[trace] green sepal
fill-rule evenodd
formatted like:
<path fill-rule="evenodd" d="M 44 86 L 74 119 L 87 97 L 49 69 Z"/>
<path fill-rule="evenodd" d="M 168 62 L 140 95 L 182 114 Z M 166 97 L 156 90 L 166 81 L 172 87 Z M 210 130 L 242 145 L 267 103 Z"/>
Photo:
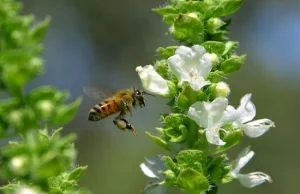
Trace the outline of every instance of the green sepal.
<path fill-rule="evenodd" d="M 151 10 L 163 16 L 170 14 L 176 14 L 177 12 L 177 10 L 172 6 L 164 6 L 166 7 L 154 8 Z"/>
<path fill-rule="evenodd" d="M 193 169 L 199 172 L 203 173 L 203 167 L 202 167 L 206 162 L 206 157 L 201 150 L 194 150 L 188 149 L 190 150 L 184 150 L 178 153 L 177 160 L 178 165 L 180 169 L 192 168 Z"/>
<path fill-rule="evenodd" d="M 226 74 L 230 74 L 236 71 L 238 71 L 244 62 L 246 58 L 246 55 L 241 55 L 243 56 L 231 56 L 231 58 L 226 60 L 221 63 L 220 68 L 220 70 L 224 72 Z"/>
<path fill-rule="evenodd" d="M 39 43 L 44 37 L 48 29 L 49 24 L 51 20 L 51 16 L 50 18 L 49 16 L 47 17 L 40 23 L 35 26 L 31 29 L 30 34 L 32 38 L 32 39 L 35 43 Z"/>
<path fill-rule="evenodd" d="M 167 85 L 169 90 L 169 93 L 168 94 L 160 95 L 167 98 L 174 97 L 176 94 L 178 90 L 177 86 L 174 82 L 167 80 L 165 81 L 167 81 Z"/>
<path fill-rule="evenodd" d="M 223 71 L 215 70 L 217 71 L 210 72 L 207 78 L 207 80 L 208 80 L 213 83 L 216 83 L 222 81 L 225 77 L 225 73 Z"/>
<path fill-rule="evenodd" d="M 67 180 L 72 181 L 79 181 L 81 177 L 85 172 L 87 170 L 87 166 L 81 166 L 83 167 L 79 167 L 73 170 L 68 176 Z"/>
<path fill-rule="evenodd" d="M 182 142 L 186 139 L 187 135 L 188 132 L 186 127 L 183 125 L 181 124 L 177 127 L 179 128 L 169 128 L 165 129 L 165 134 L 170 138 L 169 141 L 174 143 L 178 143 Z"/>
<path fill-rule="evenodd" d="M 223 152 L 236 145 L 239 143 L 243 135 L 243 132 L 240 130 L 236 130 L 231 132 L 222 139 L 226 144 L 217 148 L 216 149 L 211 151 L 211 154 L 217 154 Z"/>
<path fill-rule="evenodd" d="M 56 107 L 56 111 L 54 115 L 52 120 L 53 124 L 58 125 L 62 125 L 67 123 L 71 121 L 74 117 L 77 111 L 82 100 L 81 96 L 74 101 L 73 102 L 66 105 L 63 105 Z"/>
<path fill-rule="evenodd" d="M 202 44 L 202 45 L 206 50 L 206 51 L 210 53 L 214 53 L 218 55 L 221 55 L 225 50 L 225 44 L 221 42 L 213 41 L 207 41 Z"/>
<path fill-rule="evenodd" d="M 178 48 L 178 46 L 170 46 L 168 47 L 161 47 L 157 48 L 156 52 L 160 54 L 159 55 L 163 58 L 166 59 L 176 54 L 175 53 L 175 52 Z"/>
<path fill-rule="evenodd" d="M 207 16 L 210 17 L 222 17 L 230 15 L 236 12 L 241 6 L 243 2 L 243 0 L 220 0 L 218 1 L 214 1 L 216 2 L 210 1 L 210 2 L 214 3 L 210 5 L 206 13 Z M 205 1 L 208 2 L 209 0 Z"/>
<path fill-rule="evenodd" d="M 203 21 L 200 19 L 201 17 L 198 13 L 196 17 L 186 14 L 179 14 L 174 23 L 174 29 L 169 31 L 174 37 L 174 39 L 185 43 L 189 45 L 199 44 L 203 42 L 204 34 L 204 30 Z"/>
<path fill-rule="evenodd" d="M 177 105 L 180 109 L 185 110 L 186 110 L 193 104 L 198 101 L 205 101 L 207 98 L 206 94 L 201 90 L 195 91 L 188 85 L 186 85 L 183 90 L 179 95 L 176 100 Z"/>
<path fill-rule="evenodd" d="M 173 171 L 169 169 L 162 172 L 164 173 L 161 173 L 165 176 L 165 180 L 164 181 L 166 185 L 176 185 L 177 177 L 177 176 L 174 171 Z"/>
<path fill-rule="evenodd" d="M 166 141 L 159 137 L 152 135 L 148 132 L 147 131 L 145 132 L 147 135 L 151 140 L 153 142 L 159 146 L 169 151 L 173 150 L 172 149 L 168 143 Z"/>
<path fill-rule="evenodd" d="M 163 60 L 156 61 L 154 67 L 157 73 L 165 79 L 169 78 L 168 77 L 168 69 L 167 60 L 163 59 Z"/>
<path fill-rule="evenodd" d="M 226 165 L 226 162 L 227 158 L 225 154 L 222 155 L 212 159 L 207 166 L 207 173 L 210 174 L 210 179 L 215 183 L 224 183 L 224 179 L 227 179 L 228 174 L 231 169 L 231 167 L 230 165 Z"/>
<path fill-rule="evenodd" d="M 188 168 L 181 171 L 177 179 L 177 181 L 178 187 L 192 194 L 198 194 L 207 191 L 209 188 L 209 183 L 205 176 L 199 172 L 191 168 Z"/>
<path fill-rule="evenodd" d="M 233 53 L 234 55 L 234 53 L 236 49 L 239 45 L 240 44 L 236 41 L 229 41 L 225 43 L 225 49 L 223 53 L 222 52 L 222 56 L 226 57 L 230 57 Z"/>
<path fill-rule="evenodd" d="M 222 26 L 226 25 L 225 21 L 224 23 L 220 18 L 210 18 L 210 19 L 206 21 L 206 31 L 211 34 L 221 33 L 220 32 L 220 30 Z"/>
<path fill-rule="evenodd" d="M 202 14 L 206 12 L 207 8 L 207 4 L 205 2 L 199 1 L 186 1 L 188 2 L 183 2 L 179 4 L 176 7 L 180 13 L 194 13 L 192 12 L 200 13 Z"/>
<path fill-rule="evenodd" d="M 162 160 L 163 160 L 166 167 L 176 173 L 179 171 L 179 170 L 176 163 L 168 156 L 162 156 Z"/>

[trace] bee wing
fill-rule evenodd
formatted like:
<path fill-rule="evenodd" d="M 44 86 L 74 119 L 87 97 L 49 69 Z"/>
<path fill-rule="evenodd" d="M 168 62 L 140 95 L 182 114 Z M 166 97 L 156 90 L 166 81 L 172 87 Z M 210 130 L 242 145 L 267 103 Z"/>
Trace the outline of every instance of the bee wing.
<path fill-rule="evenodd" d="M 84 87 L 83 90 L 86 95 L 91 98 L 97 100 L 103 100 L 108 98 L 112 96 L 113 93 L 105 90 L 101 90 L 95 87 Z"/>

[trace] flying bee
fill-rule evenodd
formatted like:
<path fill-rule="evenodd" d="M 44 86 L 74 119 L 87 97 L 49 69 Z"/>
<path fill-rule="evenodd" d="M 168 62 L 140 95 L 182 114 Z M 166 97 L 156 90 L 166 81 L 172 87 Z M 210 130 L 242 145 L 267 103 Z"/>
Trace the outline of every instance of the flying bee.
<path fill-rule="evenodd" d="M 146 100 L 144 96 L 145 94 L 152 95 L 137 88 L 126 89 L 118 91 L 114 95 L 110 97 L 106 97 L 107 95 L 100 90 L 96 88 L 92 87 L 85 87 L 83 90 L 86 95 L 94 99 L 103 99 L 91 109 L 88 114 L 88 121 L 98 121 L 103 119 L 115 113 L 119 113 L 119 115 L 114 118 L 113 122 L 119 129 L 123 130 L 127 129 L 131 131 L 133 135 L 136 135 L 136 132 L 133 126 L 126 120 L 124 118 L 128 111 L 132 117 L 132 109 L 136 107 L 136 106 L 145 107 L 145 102 Z"/>

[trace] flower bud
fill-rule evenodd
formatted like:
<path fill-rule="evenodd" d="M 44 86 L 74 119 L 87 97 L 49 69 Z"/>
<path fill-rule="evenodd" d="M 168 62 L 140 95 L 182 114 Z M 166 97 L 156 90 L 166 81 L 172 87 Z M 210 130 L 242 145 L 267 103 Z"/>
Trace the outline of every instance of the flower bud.
<path fill-rule="evenodd" d="M 14 157 L 10 160 L 9 165 L 11 171 L 16 174 L 19 175 L 23 176 L 26 172 L 27 166 L 26 168 L 27 162 L 27 161 L 26 157 L 22 156 L 17 156 L 15 157 Z"/>
<path fill-rule="evenodd" d="M 214 83 L 210 85 L 208 89 L 210 97 L 213 99 L 217 98 L 218 97 L 227 97 L 229 95 L 230 91 L 230 89 L 227 83 L 223 82 L 217 82 L 219 83 Z"/>
<path fill-rule="evenodd" d="M 216 18 L 212 18 L 208 20 L 206 24 L 207 30 L 207 32 L 212 33 L 212 34 L 217 33 L 220 28 L 226 23 L 221 20 L 222 19 Z"/>
<path fill-rule="evenodd" d="M 213 67 L 214 67 L 219 63 L 219 59 L 217 55 L 214 53 L 210 53 L 212 54 L 208 54 L 210 55 L 210 59 Z"/>

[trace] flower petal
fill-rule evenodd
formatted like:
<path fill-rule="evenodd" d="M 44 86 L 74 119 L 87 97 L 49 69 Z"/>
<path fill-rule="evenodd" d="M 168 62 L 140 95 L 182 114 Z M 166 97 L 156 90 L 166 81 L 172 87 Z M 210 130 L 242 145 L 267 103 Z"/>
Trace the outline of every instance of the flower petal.
<path fill-rule="evenodd" d="M 161 156 L 158 156 L 153 159 L 151 159 L 145 158 L 146 161 L 144 163 L 140 164 L 140 167 L 144 174 L 149 177 L 151 178 L 155 178 L 160 180 L 163 179 L 163 175 L 160 172 L 165 169 L 164 163 L 163 162 L 161 158 Z"/>
<path fill-rule="evenodd" d="M 204 105 L 203 102 L 197 102 L 190 106 L 190 107 L 188 111 L 188 117 L 193 120 L 201 127 L 205 128 L 209 125 L 207 125 L 208 112 L 204 109 Z"/>
<path fill-rule="evenodd" d="M 249 162 L 254 155 L 254 152 L 250 150 L 250 146 L 249 146 L 243 150 L 234 161 L 231 162 L 232 167 L 231 174 L 232 176 L 236 177 L 239 173 L 241 169 L 242 168 Z"/>
<path fill-rule="evenodd" d="M 204 54 L 202 58 L 201 57 L 200 62 L 201 66 L 200 64 L 197 69 L 200 76 L 203 76 L 201 77 L 206 78 L 211 70 L 212 69 L 212 65 L 211 58 L 209 53 L 205 53 L 207 54 Z"/>
<path fill-rule="evenodd" d="M 250 121 L 254 118 L 256 114 L 256 110 L 255 106 L 251 101 L 251 94 L 247 94 L 241 99 L 240 104 L 240 106 L 238 107 L 236 111 L 236 115 L 237 119 L 236 120 L 233 124 L 235 127 L 239 127 L 242 124 L 246 122 Z"/>
<path fill-rule="evenodd" d="M 270 129 L 270 127 L 274 127 L 275 126 L 273 122 L 269 119 L 260 119 L 258 120 L 257 120 L 243 124 L 241 128 L 246 135 L 252 138 L 254 138 L 258 137 L 262 135 Z"/>
<path fill-rule="evenodd" d="M 168 89 L 167 81 L 164 79 L 157 73 L 152 65 L 147 65 L 143 67 L 139 66 L 136 69 L 139 75 L 144 89 L 149 92 L 155 94 L 161 95 L 165 95 L 169 93 L 169 87 Z"/>
<path fill-rule="evenodd" d="M 190 84 L 191 88 L 196 91 L 200 90 L 203 87 L 210 84 L 212 82 L 208 81 L 205 81 L 203 77 L 194 76 L 196 77 L 192 77 L 188 80 L 187 80 Z"/>
<path fill-rule="evenodd" d="M 223 97 L 219 97 L 214 100 L 215 101 L 209 102 L 197 102 L 190 106 L 189 110 L 188 111 L 188 117 L 195 121 L 200 127 L 207 128 L 211 127 L 218 123 L 218 126 L 222 126 L 219 122 L 222 117 L 224 111 L 228 104 L 228 100 L 227 99 Z"/>
<path fill-rule="evenodd" d="M 211 70 L 212 66 L 210 55 L 205 51 L 204 47 L 199 45 L 195 45 L 192 47 L 181 46 L 176 50 L 176 54 L 168 58 L 168 64 L 169 68 L 174 74 L 181 82 L 186 81 L 190 83 L 191 87 L 195 90 L 200 90 L 204 86 L 210 84 L 210 82 L 205 80 L 205 79 Z"/>
<path fill-rule="evenodd" d="M 270 176 L 262 172 L 251 172 L 253 173 L 245 174 L 239 174 L 237 177 L 241 184 L 246 187 L 249 188 L 251 188 L 259 185 L 263 183 L 264 182 L 268 181 L 270 184 L 272 181 L 272 180 Z"/>
<path fill-rule="evenodd" d="M 189 78 L 189 73 L 185 67 L 184 69 L 184 63 L 185 63 L 182 59 L 177 53 L 176 55 L 169 57 L 167 63 L 168 61 L 168 64 L 169 68 L 177 78 L 181 81 L 189 81 L 190 77 Z"/>
<path fill-rule="evenodd" d="M 206 137 L 208 142 L 211 144 L 217 145 L 221 146 L 226 144 L 225 142 L 220 139 L 219 132 L 219 127 L 217 126 L 213 126 L 215 127 L 212 127 L 205 129 L 206 133 Z"/>

